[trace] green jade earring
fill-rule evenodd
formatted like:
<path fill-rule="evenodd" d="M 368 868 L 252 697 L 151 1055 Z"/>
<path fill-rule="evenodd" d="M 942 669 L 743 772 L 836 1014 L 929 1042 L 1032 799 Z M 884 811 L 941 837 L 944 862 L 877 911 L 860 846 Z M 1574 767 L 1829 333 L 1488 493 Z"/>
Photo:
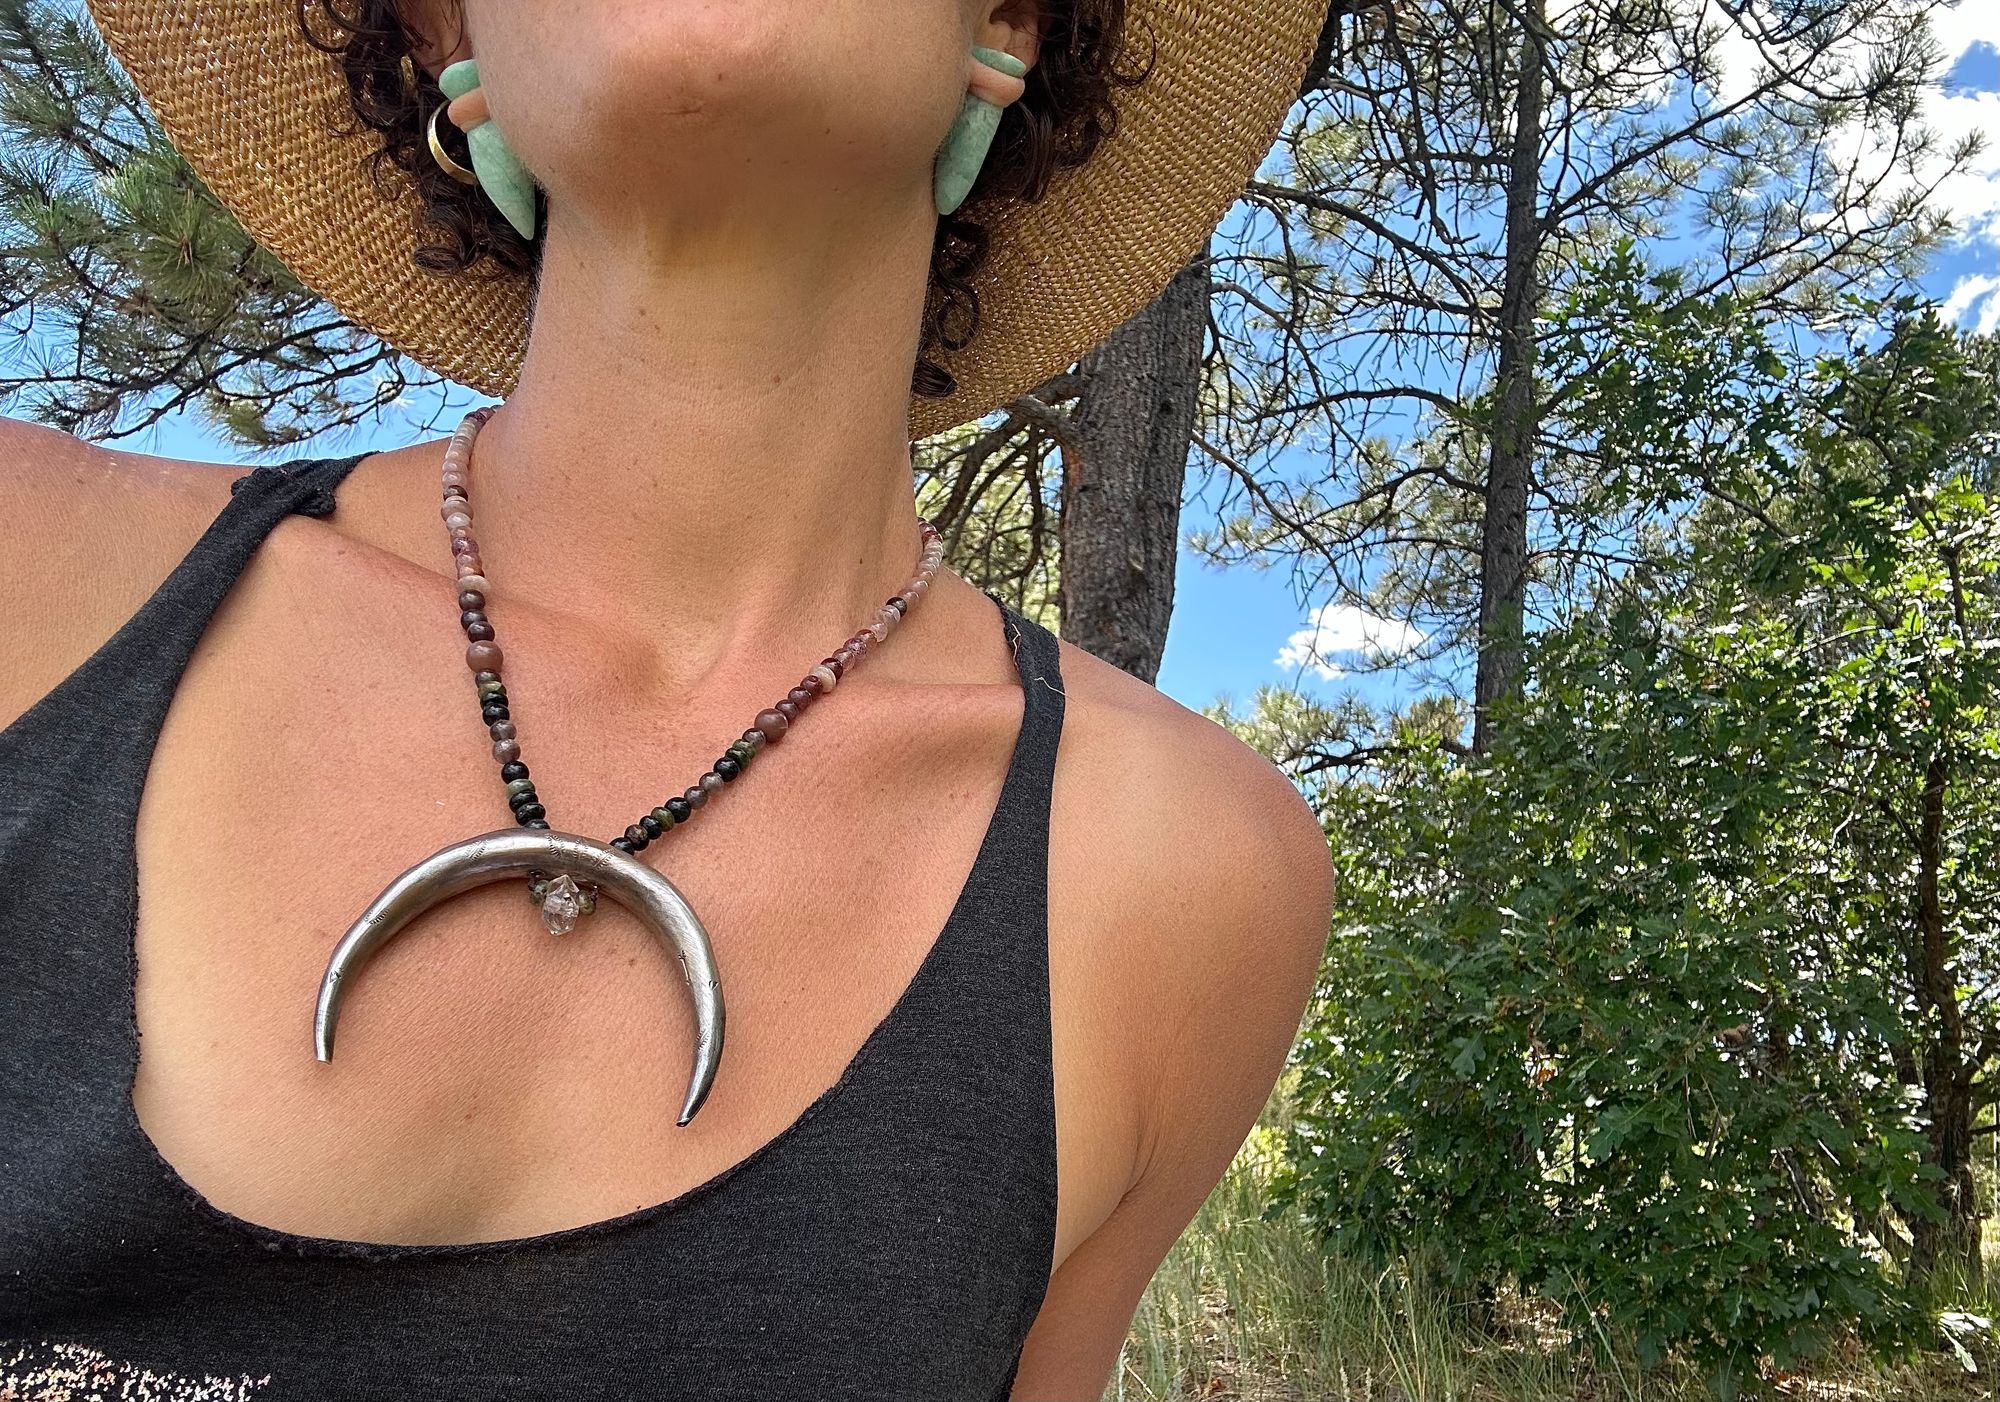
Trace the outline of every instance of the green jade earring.
<path fill-rule="evenodd" d="M 983 46 L 973 46 L 968 88 L 955 121 L 939 149 L 934 162 L 934 201 L 939 215 L 950 214 L 961 205 L 971 190 L 987 155 L 999 123 L 1002 109 L 1023 95 L 1027 66 L 1022 60 L 1006 52 Z"/>
<path fill-rule="evenodd" d="M 450 102 L 445 110 L 447 118 L 465 134 L 474 173 L 485 195 L 524 239 L 534 238 L 537 220 L 535 183 L 506 142 L 497 125 L 493 123 L 480 84 L 476 60 L 467 59 L 450 64 L 439 73 L 438 83 Z"/>

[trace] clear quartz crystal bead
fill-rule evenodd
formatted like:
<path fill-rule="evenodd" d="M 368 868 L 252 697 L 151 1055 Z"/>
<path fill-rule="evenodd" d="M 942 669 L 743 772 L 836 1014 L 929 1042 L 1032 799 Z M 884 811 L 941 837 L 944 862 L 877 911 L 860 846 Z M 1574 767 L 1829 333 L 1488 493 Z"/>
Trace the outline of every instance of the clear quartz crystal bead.
<path fill-rule="evenodd" d="M 543 886 L 540 901 L 542 922 L 553 935 L 563 935 L 573 931 L 579 918 L 594 909 L 594 902 L 570 874 L 562 873 L 548 880 Z"/>

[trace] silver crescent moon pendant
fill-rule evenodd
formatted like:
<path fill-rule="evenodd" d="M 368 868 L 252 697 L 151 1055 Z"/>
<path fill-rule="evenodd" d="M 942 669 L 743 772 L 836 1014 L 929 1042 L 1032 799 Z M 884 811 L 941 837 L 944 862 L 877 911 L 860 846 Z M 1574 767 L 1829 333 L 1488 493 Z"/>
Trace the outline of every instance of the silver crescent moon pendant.
<path fill-rule="evenodd" d="M 321 1063 L 332 1060 L 335 1025 L 349 979 L 370 956 L 422 912 L 472 888 L 540 870 L 558 881 L 564 876 L 600 887 L 654 931 L 677 955 L 692 996 L 696 1025 L 692 1072 L 678 1124 L 687 1126 L 708 1095 L 722 1052 L 725 1016 L 720 983 L 706 931 L 683 895 L 666 877 L 634 856 L 588 837 L 555 830 L 512 828 L 478 835 L 433 853 L 395 878 L 358 918 L 335 947 L 320 986 L 314 1020 L 315 1053 Z"/>

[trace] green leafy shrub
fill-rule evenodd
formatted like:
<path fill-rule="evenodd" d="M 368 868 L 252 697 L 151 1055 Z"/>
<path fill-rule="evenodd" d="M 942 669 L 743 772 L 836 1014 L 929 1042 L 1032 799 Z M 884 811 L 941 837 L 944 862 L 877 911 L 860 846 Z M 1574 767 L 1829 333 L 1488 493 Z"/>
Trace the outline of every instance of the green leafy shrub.
<path fill-rule="evenodd" d="M 1562 1305 L 1579 1337 L 1628 1339 L 1650 1361 L 1671 1351 L 1701 1365 L 1722 1397 L 1849 1334 L 1888 1354 L 1937 1340 L 1918 1285 L 1943 1244 L 1977 1261 L 1977 1218 L 1964 1146 L 1975 1109 L 1990 1102 L 2000 815 L 2000 535 L 1990 473 L 2000 401 L 1989 353 L 1912 314 L 1878 347 L 1792 373 L 1722 302 L 1698 309 L 1719 334 L 1691 347 L 1689 306 L 1616 295 L 1590 316 L 1624 338 L 1615 370 L 1572 398 L 1605 446 L 1608 490 L 1678 515 L 1669 545 L 1607 587 L 1594 610 L 1533 640 L 1526 693 L 1504 712 L 1491 753 L 1470 757 L 1393 735 L 1374 766 L 1326 791 L 1343 895 L 1319 997 L 1296 1056 L 1303 1079 L 1277 1202 L 1305 1211 L 1338 1249 L 1379 1257 L 1428 1246 L 1468 1291 L 1509 1279 Z M 1703 385 L 1699 414 L 1672 392 L 1683 374 Z"/>

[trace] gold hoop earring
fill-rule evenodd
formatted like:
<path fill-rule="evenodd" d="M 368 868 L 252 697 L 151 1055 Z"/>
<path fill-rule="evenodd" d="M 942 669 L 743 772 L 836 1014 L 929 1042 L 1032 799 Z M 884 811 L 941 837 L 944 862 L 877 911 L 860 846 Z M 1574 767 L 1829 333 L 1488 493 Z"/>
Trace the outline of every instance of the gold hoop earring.
<path fill-rule="evenodd" d="M 427 125 L 428 144 L 435 163 L 455 180 L 462 184 L 473 185 L 478 184 L 478 176 L 474 171 L 456 162 L 444 149 L 437 134 L 437 121 L 445 106 L 441 105 L 433 109 Z"/>

